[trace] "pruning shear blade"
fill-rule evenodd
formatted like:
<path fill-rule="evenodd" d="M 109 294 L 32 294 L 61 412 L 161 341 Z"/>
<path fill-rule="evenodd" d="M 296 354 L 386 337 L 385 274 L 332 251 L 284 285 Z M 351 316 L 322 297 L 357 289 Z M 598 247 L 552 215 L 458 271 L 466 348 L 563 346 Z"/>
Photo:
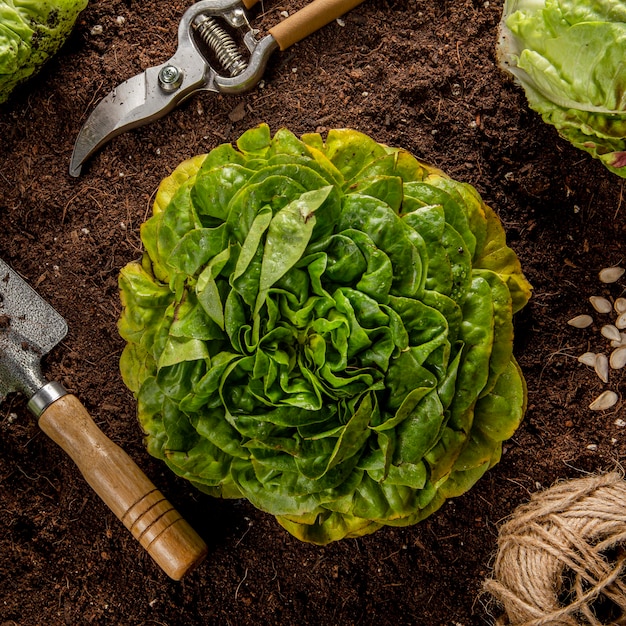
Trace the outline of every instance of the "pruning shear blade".
<path fill-rule="evenodd" d="M 360 4 L 363 0 L 316 0 L 271 29 L 268 35 L 259 40 L 254 37 L 258 32 L 250 27 L 244 8 L 251 8 L 259 0 L 201 0 L 190 7 L 183 15 L 178 30 L 178 48 L 173 57 L 161 65 L 152 67 L 122 83 L 101 100 L 80 130 L 75 143 L 69 170 L 70 175 L 78 177 L 86 160 L 117 135 L 161 118 L 187 98 L 199 91 L 207 91 L 236 94 L 248 91 L 259 82 L 272 52 L 278 48 L 283 50 Z M 244 60 L 234 39 L 218 20 L 225 22 L 230 29 L 245 29 L 241 44 L 250 54 L 248 62 Z"/>

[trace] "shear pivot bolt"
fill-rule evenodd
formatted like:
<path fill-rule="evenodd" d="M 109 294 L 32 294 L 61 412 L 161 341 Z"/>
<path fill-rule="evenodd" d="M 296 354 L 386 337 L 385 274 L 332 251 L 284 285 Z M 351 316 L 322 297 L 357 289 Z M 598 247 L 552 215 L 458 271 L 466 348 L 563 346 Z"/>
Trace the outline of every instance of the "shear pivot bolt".
<path fill-rule="evenodd" d="M 240 27 L 244 25 L 247 21 L 245 12 L 241 9 L 234 9 L 231 14 L 230 19 L 231 24 L 235 27 Z"/>
<path fill-rule="evenodd" d="M 162 89 L 167 92 L 171 92 L 177 90 L 182 83 L 183 77 L 183 72 L 177 67 L 173 65 L 166 65 L 159 71 L 159 84 Z"/>

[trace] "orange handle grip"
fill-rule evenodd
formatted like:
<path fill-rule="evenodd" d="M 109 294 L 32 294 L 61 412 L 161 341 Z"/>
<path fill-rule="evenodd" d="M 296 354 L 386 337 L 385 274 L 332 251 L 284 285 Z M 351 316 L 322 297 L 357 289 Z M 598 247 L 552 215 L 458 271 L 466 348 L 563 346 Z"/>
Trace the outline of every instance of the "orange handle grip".
<path fill-rule="evenodd" d="M 204 559 L 207 553 L 207 545 L 165 498 L 126 453 L 101 432 L 79 400 L 74 396 L 68 394 L 53 402 L 39 417 L 39 427 L 71 457 L 89 484 L 110 509 L 124 524 L 166 574 L 174 580 L 179 580 Z"/>
<path fill-rule="evenodd" d="M 365 0 L 315 0 L 268 31 L 278 43 L 280 50 L 284 50 L 293 44 L 301 40 L 362 3 Z"/>

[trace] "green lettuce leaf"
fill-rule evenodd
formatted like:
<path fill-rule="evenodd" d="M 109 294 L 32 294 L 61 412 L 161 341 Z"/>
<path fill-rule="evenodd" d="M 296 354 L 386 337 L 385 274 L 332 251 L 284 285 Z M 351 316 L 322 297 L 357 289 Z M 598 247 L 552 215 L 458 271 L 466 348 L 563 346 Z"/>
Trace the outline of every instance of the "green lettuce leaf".
<path fill-rule="evenodd" d="M 220 497 L 243 498 L 275 516 L 282 526 L 303 540 L 321 544 L 369 533 L 383 526 L 414 524 L 436 510 L 448 498 L 464 492 L 500 457 L 502 441 L 512 435 L 522 417 L 527 399 L 522 377 L 513 357 L 513 316 L 530 298 L 530 289 L 498 219 L 473 188 L 453 180 L 404 151 L 382 145 L 355 130 L 330 131 L 326 140 L 311 134 L 299 139 L 284 128 L 273 136 L 263 124 L 241 135 L 236 146 L 225 145 L 183 164 L 158 188 L 152 217 L 141 227 L 144 257 L 122 269 L 119 282 L 123 309 L 118 329 L 127 343 L 120 362 L 123 379 L 138 399 L 138 414 L 150 453 L 205 492 Z"/>
<path fill-rule="evenodd" d="M 69 35 L 79 14 L 88 5 L 88 0 L 0 0 L 0 103 L 6 101 L 15 87 L 37 73 L 46 61 L 58 51 Z"/>
<path fill-rule="evenodd" d="M 560 135 L 577 147 L 600 159 L 608 169 L 622 177 L 626 177 L 626 67 L 623 61 L 626 54 L 626 9 L 623 2 L 612 0 L 506 0 L 501 24 L 497 52 L 500 66 L 511 75 L 524 88 L 530 107 L 541 115 L 544 121 L 555 126 Z"/>

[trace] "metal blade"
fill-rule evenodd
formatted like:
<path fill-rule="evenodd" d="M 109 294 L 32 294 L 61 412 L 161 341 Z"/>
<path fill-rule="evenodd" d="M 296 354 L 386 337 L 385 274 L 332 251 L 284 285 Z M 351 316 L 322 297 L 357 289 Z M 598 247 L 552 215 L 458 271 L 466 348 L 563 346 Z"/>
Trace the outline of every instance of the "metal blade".
<path fill-rule="evenodd" d="M 150 68 L 122 83 L 101 100 L 82 127 L 76 140 L 71 160 L 69 173 L 76 178 L 80 175 L 83 163 L 102 146 L 118 135 L 127 131 L 150 123 L 164 116 L 189 96 L 202 89 L 215 90 L 205 75 L 208 68 L 195 50 L 179 50 L 174 57 L 162 65 Z M 159 77 L 163 71 L 167 72 L 171 68 L 182 72 L 181 82 L 174 92 L 170 92 L 163 88 L 163 82 Z"/>
<path fill-rule="evenodd" d="M 126 81 L 112 91 L 98 104 L 81 129 L 74 146 L 70 167 L 70 174 L 75 177 L 79 176 L 84 161 L 104 144 L 130 127 L 128 118 L 138 111 L 145 102 L 145 77 L 143 73 Z"/>
<path fill-rule="evenodd" d="M 121 84 L 107 95 L 95 108 L 80 131 L 74 147 L 69 170 L 71 176 L 78 177 L 85 161 L 97 150 L 116 136 L 130 129 L 145 125 L 162 117 L 195 92 L 204 91 L 239 94 L 249 90 L 260 80 L 270 54 L 280 46 L 271 34 L 257 42 L 254 37 L 256 31 L 251 30 L 244 35 L 244 44 L 252 54 L 247 68 L 234 76 L 226 77 L 219 75 L 199 48 L 192 35 L 192 24 L 199 15 L 224 17 L 234 29 L 248 23 L 239 0 L 200 0 L 187 9 L 180 22 L 178 32 L 178 48 L 173 57 L 161 65 L 150 68 Z M 217 44 L 208 42 L 203 34 L 198 37 L 220 57 Z M 243 5 L 250 7 L 258 0 L 251 0 Z"/>
<path fill-rule="evenodd" d="M 42 378 L 40 370 L 40 359 L 62 340 L 67 333 L 67 324 L 61 315 L 35 292 L 19 275 L 0 259 L 0 402 L 9 392 L 20 391 L 32 396 L 46 381 Z"/>

